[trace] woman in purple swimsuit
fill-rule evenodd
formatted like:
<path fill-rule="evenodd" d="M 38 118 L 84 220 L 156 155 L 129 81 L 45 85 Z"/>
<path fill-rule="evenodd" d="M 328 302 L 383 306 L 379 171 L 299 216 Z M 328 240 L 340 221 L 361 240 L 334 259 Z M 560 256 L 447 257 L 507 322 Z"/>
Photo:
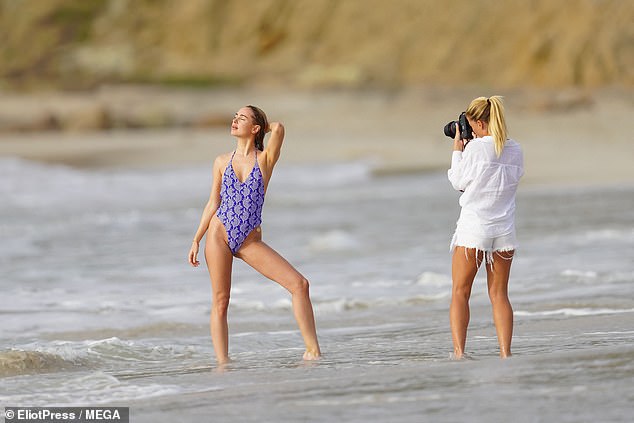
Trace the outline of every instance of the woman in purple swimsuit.
<path fill-rule="evenodd" d="M 195 267 L 200 264 L 197 259 L 200 241 L 207 232 L 204 252 L 212 283 L 212 307 L 210 321 L 211 335 L 218 364 L 229 362 L 227 313 L 230 295 L 232 265 L 234 257 L 240 258 L 263 275 L 281 285 L 291 293 L 294 314 L 305 343 L 304 360 L 313 360 L 320 357 L 320 350 L 317 338 L 312 305 L 309 298 L 309 281 L 278 253 L 262 241 L 261 228 L 261 214 L 265 193 L 276 162 L 279 158 L 284 136 L 284 128 L 280 122 L 268 123 L 265 113 L 254 105 L 241 108 L 235 115 L 231 127 L 231 135 L 238 139 L 235 151 L 218 156 L 213 164 L 213 181 L 210 198 L 205 207 L 189 253 L 189 263 Z M 264 149 L 264 137 L 267 132 L 272 133 Z"/>

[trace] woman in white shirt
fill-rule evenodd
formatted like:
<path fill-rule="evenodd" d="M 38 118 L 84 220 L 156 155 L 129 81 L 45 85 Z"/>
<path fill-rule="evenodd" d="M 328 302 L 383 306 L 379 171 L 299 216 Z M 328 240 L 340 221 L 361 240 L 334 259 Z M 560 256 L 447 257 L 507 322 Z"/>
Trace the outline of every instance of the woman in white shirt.
<path fill-rule="evenodd" d="M 508 137 L 501 96 L 481 97 L 473 99 L 465 113 L 475 138 L 470 141 L 460 139 L 460 129 L 456 130 L 451 167 L 448 172 L 449 179 L 455 189 L 465 192 L 460 197 L 461 212 L 451 244 L 452 256 L 452 297 L 450 309 L 450 321 L 454 350 L 454 357 L 458 359 L 463 357 L 470 314 L 469 300 L 474 279 L 482 261 L 486 261 L 487 283 L 500 350 L 500 356 L 504 358 L 511 355 L 511 343 L 513 327 L 513 312 L 508 296 L 508 284 L 512 260 L 517 246 L 514 222 L 516 189 L 523 172 L 523 154 L 519 144 Z"/>

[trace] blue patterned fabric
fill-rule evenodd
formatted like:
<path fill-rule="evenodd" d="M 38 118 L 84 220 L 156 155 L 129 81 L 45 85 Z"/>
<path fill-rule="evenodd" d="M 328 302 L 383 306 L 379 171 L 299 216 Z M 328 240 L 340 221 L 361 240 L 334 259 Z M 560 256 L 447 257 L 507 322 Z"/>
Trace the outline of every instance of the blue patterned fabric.
<path fill-rule="evenodd" d="M 240 182 L 233 169 L 232 162 L 235 150 L 223 174 L 221 190 L 221 203 L 217 212 L 218 217 L 225 227 L 231 252 L 235 255 L 248 235 L 261 224 L 261 216 L 265 193 L 263 176 L 259 167 L 256 152 L 255 157 L 255 163 L 251 172 L 244 182 Z"/>

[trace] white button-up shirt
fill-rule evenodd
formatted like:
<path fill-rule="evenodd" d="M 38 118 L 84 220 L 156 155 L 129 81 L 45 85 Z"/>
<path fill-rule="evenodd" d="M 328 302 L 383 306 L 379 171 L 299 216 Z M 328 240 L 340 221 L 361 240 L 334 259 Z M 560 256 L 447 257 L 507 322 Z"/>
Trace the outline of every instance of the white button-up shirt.
<path fill-rule="evenodd" d="M 456 190 L 464 191 L 460 198 L 459 203 L 462 208 L 457 224 L 457 232 L 466 233 L 489 238 L 499 237 L 514 232 L 515 198 L 519 181 L 524 172 L 523 163 L 523 155 L 520 145 L 513 140 L 508 139 L 499 158 L 496 156 L 493 137 L 487 136 L 481 138 L 476 138 L 469 142 L 463 152 L 453 151 L 451 167 L 448 171 L 448 178 Z"/>

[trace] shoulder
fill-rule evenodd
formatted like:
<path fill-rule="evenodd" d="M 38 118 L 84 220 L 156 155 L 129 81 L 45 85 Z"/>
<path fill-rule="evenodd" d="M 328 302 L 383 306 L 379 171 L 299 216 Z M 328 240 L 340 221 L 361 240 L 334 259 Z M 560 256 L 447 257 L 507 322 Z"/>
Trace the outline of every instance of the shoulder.
<path fill-rule="evenodd" d="M 505 156 L 505 161 L 514 166 L 523 167 L 524 158 L 524 154 L 522 149 L 519 143 L 512 139 L 508 139 L 505 145 L 503 153 Z"/>
<path fill-rule="evenodd" d="M 487 137 L 482 138 L 475 138 L 467 144 L 463 152 L 468 156 L 472 157 L 476 157 L 484 155 L 486 156 L 487 153 L 493 146 L 492 140 L 487 139 Z"/>
<path fill-rule="evenodd" d="M 477 140 L 479 145 L 483 148 L 489 148 L 489 147 L 494 145 L 494 140 L 492 136 L 488 135 L 486 135 L 481 138 L 477 138 L 474 140 Z"/>
<path fill-rule="evenodd" d="M 215 158 L 213 166 L 215 170 L 221 170 L 228 165 L 229 162 L 231 158 L 233 152 L 229 152 L 229 153 L 220 154 Z"/>
<path fill-rule="evenodd" d="M 512 139 L 507 139 L 504 149 L 505 152 L 512 157 L 517 157 L 521 159 L 523 158 L 523 151 L 519 143 Z"/>
<path fill-rule="evenodd" d="M 517 149 L 521 149 L 521 145 L 515 140 L 510 138 L 506 140 L 505 147 L 507 146 L 511 148 Z"/>
<path fill-rule="evenodd" d="M 228 163 L 231 158 L 233 154 L 233 152 L 226 152 L 228 153 L 224 153 L 217 156 L 215 160 L 215 164 L 217 162 L 223 163 L 221 162 L 226 162 Z"/>

